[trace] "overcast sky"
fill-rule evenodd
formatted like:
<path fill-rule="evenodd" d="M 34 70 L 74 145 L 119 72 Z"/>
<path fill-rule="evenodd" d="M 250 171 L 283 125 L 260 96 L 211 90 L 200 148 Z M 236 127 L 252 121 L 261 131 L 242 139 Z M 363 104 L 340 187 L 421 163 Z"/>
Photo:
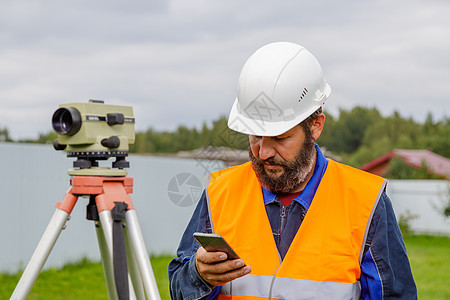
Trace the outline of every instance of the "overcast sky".
<path fill-rule="evenodd" d="M 108 104 L 133 105 L 136 119 L 136 129 L 142 131 L 151 127 L 157 130 L 173 130 L 179 125 L 200 126 L 228 113 L 235 98 L 239 73 L 246 60 L 258 48 L 273 41 L 291 41 L 304 46 L 314 54 L 321 64 L 332 91 L 324 111 L 337 115 L 338 107 L 349 108 L 358 105 L 378 108 L 385 117 L 397 109 L 404 116 L 422 122 L 430 111 L 437 120 L 450 115 L 450 0 L 326 1 L 322 0 L 304 1 L 209 0 L 139 1 L 52 0 L 18 1 L 0 0 L 0 128 L 8 128 L 12 139 L 38 138 L 38 134 L 51 131 L 51 116 L 60 103 L 84 102 L 90 99 L 103 99 Z"/>

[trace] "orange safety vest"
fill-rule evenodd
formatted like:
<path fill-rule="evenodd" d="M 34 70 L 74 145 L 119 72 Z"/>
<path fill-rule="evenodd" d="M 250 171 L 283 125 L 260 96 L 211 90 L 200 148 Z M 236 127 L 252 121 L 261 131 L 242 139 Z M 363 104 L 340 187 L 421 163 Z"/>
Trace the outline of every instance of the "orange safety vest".
<path fill-rule="evenodd" d="M 265 209 L 261 186 L 249 162 L 245 164 L 212 173 L 207 189 L 207 193 L 210 217 L 214 232 L 223 236 L 236 252 L 252 269 L 251 273 L 228 283 L 222 287 L 219 299 L 260 299 L 264 298 L 279 299 L 360 299 L 360 266 L 366 237 L 374 210 L 387 182 L 382 178 L 330 160 L 309 209 L 283 261 L 280 258 Z"/>

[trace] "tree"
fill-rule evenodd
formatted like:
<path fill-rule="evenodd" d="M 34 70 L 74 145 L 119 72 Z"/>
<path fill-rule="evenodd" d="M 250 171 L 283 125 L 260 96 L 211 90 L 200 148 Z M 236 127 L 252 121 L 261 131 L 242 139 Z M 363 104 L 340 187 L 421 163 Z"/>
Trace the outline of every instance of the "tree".
<path fill-rule="evenodd" d="M 248 149 L 248 136 L 234 131 L 228 128 L 228 122 L 226 117 L 224 116 L 213 122 L 213 127 L 211 131 L 211 145 L 217 147 L 221 146 L 231 148 L 242 149 L 240 150 Z"/>
<path fill-rule="evenodd" d="M 52 131 L 46 134 L 39 134 L 38 140 L 35 142 L 42 144 L 53 144 L 54 141 L 57 137 L 58 136 L 56 132 Z"/>
<path fill-rule="evenodd" d="M 419 143 L 422 148 L 426 148 L 432 151 L 445 157 L 450 158 L 450 118 L 444 118 L 443 120 L 436 122 L 433 121 L 431 114 L 429 114 L 425 122 L 422 127 L 422 131 L 419 139 Z"/>
<path fill-rule="evenodd" d="M 329 149 L 338 153 L 353 153 L 361 146 L 367 129 L 373 124 L 381 119 L 381 115 L 376 108 L 365 108 L 360 106 L 356 106 L 352 110 L 348 111 L 340 109 L 339 117 L 335 122 L 332 118 L 332 124 L 326 124 L 324 131 L 324 138 L 320 142 Z"/>
<path fill-rule="evenodd" d="M 421 134 L 421 126 L 411 119 L 403 119 L 398 112 L 394 112 L 392 116 L 379 119 L 368 127 L 364 135 L 362 143 L 356 152 L 352 153 L 351 154 L 346 162 L 355 166 L 360 166 L 390 151 L 395 148 L 400 148 L 409 149 L 420 148 L 418 141 Z"/>
<path fill-rule="evenodd" d="M 8 129 L 6 127 L 1 129 L 0 130 L 0 142 L 12 142 L 12 139 L 10 138 Z"/>

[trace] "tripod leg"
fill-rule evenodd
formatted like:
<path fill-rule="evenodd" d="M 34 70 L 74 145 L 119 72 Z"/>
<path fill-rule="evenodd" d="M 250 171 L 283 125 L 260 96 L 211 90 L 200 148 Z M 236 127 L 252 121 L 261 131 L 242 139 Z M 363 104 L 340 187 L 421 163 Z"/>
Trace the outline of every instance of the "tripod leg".
<path fill-rule="evenodd" d="M 129 239 L 128 246 L 132 254 L 128 254 L 127 261 L 132 261 L 132 280 L 134 280 L 136 287 L 135 289 L 129 289 L 129 294 L 133 296 L 135 291 L 138 296 L 141 297 L 142 291 L 141 284 L 143 284 L 146 295 L 150 299 L 160 300 L 155 278 L 152 270 L 148 254 L 132 203 L 129 195 L 132 191 L 132 181 L 128 178 L 109 178 L 109 181 L 101 181 L 102 193 L 95 197 L 101 224 L 103 226 L 105 243 L 112 259 L 113 243 L 112 233 L 113 231 L 113 222 L 117 228 L 117 222 L 122 220 L 124 212 L 126 222 Z M 120 207 L 124 202 L 129 210 L 122 212 Z M 138 266 L 139 274 L 137 274 L 136 265 Z M 114 212 L 114 217 L 113 219 L 112 209 Z M 118 211 L 114 210 L 118 207 Z M 138 282 L 141 278 L 141 283 Z"/>
<path fill-rule="evenodd" d="M 107 289 L 109 297 L 112 300 L 118 299 L 118 297 L 115 284 L 113 268 L 113 256 L 112 233 L 112 220 L 111 211 L 106 210 L 99 213 L 100 221 L 96 223 L 96 230 L 102 261 Z"/>
<path fill-rule="evenodd" d="M 126 222 L 130 239 L 136 260 L 137 261 L 144 286 L 148 299 L 157 300 L 161 299 L 151 265 L 150 263 L 149 254 L 146 248 L 142 233 L 140 227 L 138 223 L 136 212 L 134 209 L 129 209 L 125 214 Z"/>
<path fill-rule="evenodd" d="M 57 208 L 47 227 L 41 239 L 21 277 L 10 299 L 26 299 L 32 288 L 35 282 L 58 238 L 69 216 L 68 212 Z"/>
<path fill-rule="evenodd" d="M 135 293 L 138 299 L 145 299 L 145 294 L 143 285 L 139 270 L 139 266 L 134 252 L 132 246 L 131 240 L 128 231 L 126 226 L 124 231 L 127 256 L 127 261 L 129 273 L 131 278 L 131 282 Z M 130 289 L 130 293 L 131 291 L 133 289 Z"/>
<path fill-rule="evenodd" d="M 102 264 L 104 272 L 108 293 L 110 299 L 118 299 L 117 289 L 115 283 L 113 262 L 112 229 L 112 220 L 111 211 L 104 211 L 99 214 L 100 221 L 95 222 L 96 231 L 97 235 L 100 252 L 102 259 Z M 134 290 L 130 289 L 130 299 L 136 299 L 135 292 Z M 129 277 L 128 281 L 131 287 L 131 278 Z"/>

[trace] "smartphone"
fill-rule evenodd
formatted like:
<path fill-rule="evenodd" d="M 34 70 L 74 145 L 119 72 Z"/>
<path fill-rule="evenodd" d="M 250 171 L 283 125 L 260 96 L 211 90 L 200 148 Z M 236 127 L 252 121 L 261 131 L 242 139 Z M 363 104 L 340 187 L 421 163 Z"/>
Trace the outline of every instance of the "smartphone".
<path fill-rule="evenodd" d="M 194 237 L 206 251 L 216 252 L 218 251 L 226 253 L 228 257 L 228 260 L 238 259 L 239 257 L 231 247 L 225 240 L 221 235 L 209 233 L 201 233 L 197 232 L 193 234 Z"/>

